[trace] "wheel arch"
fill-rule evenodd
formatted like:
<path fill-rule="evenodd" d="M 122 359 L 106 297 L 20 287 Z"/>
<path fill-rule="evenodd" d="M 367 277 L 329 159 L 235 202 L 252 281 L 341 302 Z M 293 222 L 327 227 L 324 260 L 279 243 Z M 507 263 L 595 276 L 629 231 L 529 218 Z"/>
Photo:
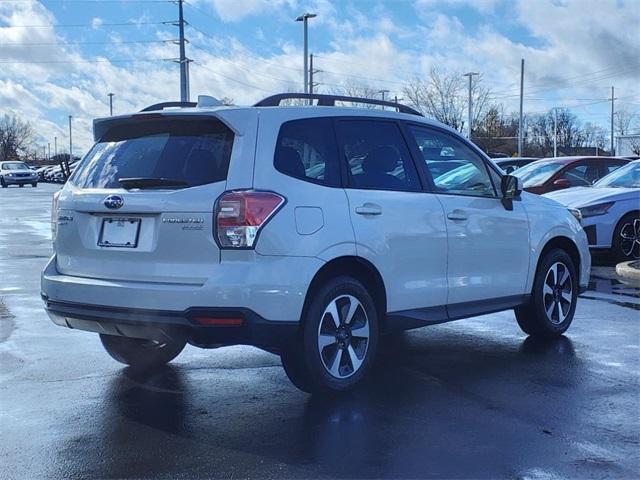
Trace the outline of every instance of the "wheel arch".
<path fill-rule="evenodd" d="M 635 215 L 639 217 L 640 217 L 640 210 L 638 209 L 632 209 L 619 216 L 621 217 L 616 221 L 616 222 L 612 232 L 611 245 L 613 245 L 613 241 L 615 240 L 615 235 L 618 228 L 624 219 L 626 217 L 630 215 Z"/>
<path fill-rule="evenodd" d="M 314 294 L 328 279 L 343 275 L 353 277 L 362 283 L 371 295 L 376 306 L 381 329 L 385 321 L 387 304 L 386 288 L 381 275 L 377 268 L 370 262 L 362 257 L 354 256 L 342 256 L 333 259 L 324 264 L 315 274 L 307 289 L 303 306 L 301 318 L 301 325 L 303 324 L 306 313 L 312 300 Z"/>
<path fill-rule="evenodd" d="M 575 271 L 579 279 L 581 268 L 581 257 L 579 249 L 575 242 L 567 236 L 560 235 L 549 239 L 541 250 L 536 263 L 536 276 L 541 261 L 548 252 L 555 248 L 558 248 L 566 252 L 569 256 L 574 264 Z"/>

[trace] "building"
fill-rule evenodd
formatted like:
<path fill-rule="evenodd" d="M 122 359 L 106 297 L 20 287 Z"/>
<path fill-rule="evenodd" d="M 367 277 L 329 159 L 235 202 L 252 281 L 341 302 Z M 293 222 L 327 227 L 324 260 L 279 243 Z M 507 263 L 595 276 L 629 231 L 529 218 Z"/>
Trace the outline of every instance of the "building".
<path fill-rule="evenodd" d="M 616 155 L 621 156 L 640 156 L 640 133 L 634 133 L 636 134 L 622 135 L 616 137 Z"/>

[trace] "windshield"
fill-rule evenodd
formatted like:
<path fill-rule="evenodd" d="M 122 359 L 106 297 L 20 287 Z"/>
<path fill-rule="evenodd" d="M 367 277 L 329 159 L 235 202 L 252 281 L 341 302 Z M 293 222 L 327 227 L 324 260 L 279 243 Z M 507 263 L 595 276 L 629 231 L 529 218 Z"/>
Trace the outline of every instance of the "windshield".
<path fill-rule="evenodd" d="M 81 188 L 121 188 L 120 178 L 171 179 L 174 185 L 189 187 L 226 180 L 234 134 L 220 121 L 208 119 L 204 120 L 196 119 L 164 119 L 162 120 L 149 120 L 135 124 L 120 125 L 112 128 L 90 150 L 75 170 L 69 181 Z"/>
<path fill-rule="evenodd" d="M 593 185 L 595 187 L 607 187 L 630 188 L 640 188 L 640 161 L 635 161 L 620 168 L 607 175 Z"/>
<path fill-rule="evenodd" d="M 565 165 L 564 163 L 560 163 L 552 162 L 554 163 L 543 162 L 541 163 L 535 162 L 524 166 L 514 171 L 513 174 L 521 179 L 525 188 L 528 187 L 538 186 L 543 184 Z"/>
<path fill-rule="evenodd" d="M 2 169 L 7 170 L 28 170 L 29 168 L 25 163 L 21 162 L 4 162 L 2 165 Z"/>

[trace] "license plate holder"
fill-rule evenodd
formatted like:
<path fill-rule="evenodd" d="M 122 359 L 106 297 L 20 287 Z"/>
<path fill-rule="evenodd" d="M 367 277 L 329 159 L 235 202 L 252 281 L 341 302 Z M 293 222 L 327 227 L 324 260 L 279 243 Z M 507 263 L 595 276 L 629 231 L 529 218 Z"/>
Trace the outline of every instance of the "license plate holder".
<path fill-rule="evenodd" d="M 139 218 L 110 217 L 103 219 L 99 238 L 98 242 L 98 246 L 103 247 L 137 248 L 139 238 L 141 219 Z"/>

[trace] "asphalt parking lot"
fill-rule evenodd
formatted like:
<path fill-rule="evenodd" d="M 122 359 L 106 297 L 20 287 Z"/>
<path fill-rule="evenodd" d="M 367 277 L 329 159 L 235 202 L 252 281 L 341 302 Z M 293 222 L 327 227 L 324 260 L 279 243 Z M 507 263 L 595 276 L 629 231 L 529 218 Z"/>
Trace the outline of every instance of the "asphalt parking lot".
<path fill-rule="evenodd" d="M 211 477 L 280 478 L 416 478 L 639 478 L 640 470 L 640 291 L 615 279 L 612 267 L 595 266 L 591 288 L 578 303 L 576 318 L 567 335 L 553 342 L 537 342 L 521 333 L 510 311 L 417 330 L 386 339 L 369 383 L 352 394 L 330 398 L 314 398 L 295 389 L 287 379 L 276 356 L 246 346 L 204 351 L 190 346 L 171 365 L 154 374 L 139 375 L 116 363 L 103 350 L 97 335 L 55 327 L 44 313 L 39 295 L 39 273 L 50 254 L 49 210 L 52 192 L 60 187 L 44 184 L 35 189 L 0 189 L 0 478 L 188 478 Z"/>

